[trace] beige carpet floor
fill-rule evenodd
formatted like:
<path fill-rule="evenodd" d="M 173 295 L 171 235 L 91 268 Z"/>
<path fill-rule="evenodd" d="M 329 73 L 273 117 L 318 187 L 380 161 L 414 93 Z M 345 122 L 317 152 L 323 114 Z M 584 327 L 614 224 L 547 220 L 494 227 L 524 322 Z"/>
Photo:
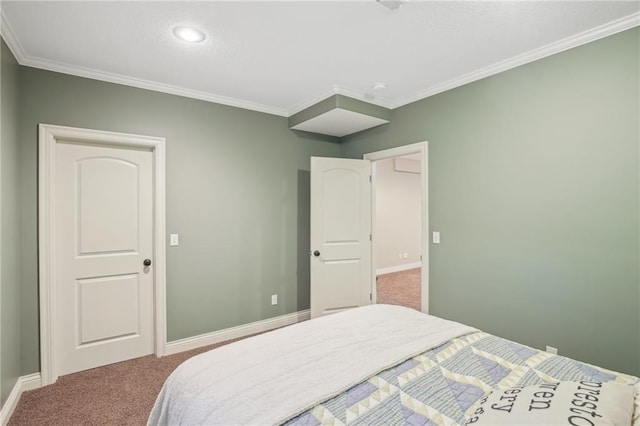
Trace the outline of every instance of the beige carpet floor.
<path fill-rule="evenodd" d="M 417 268 L 409 270 L 380 275 L 377 278 L 377 302 L 387 304 L 399 305 L 419 310 L 421 310 L 421 268 Z"/>
<path fill-rule="evenodd" d="M 216 347 L 232 342 L 233 340 L 161 358 L 152 355 L 60 377 L 55 384 L 23 393 L 17 407 L 9 422 L 9 426 L 28 426 L 48 425 L 52 426 L 101 425 L 145 425 L 148 415 L 163 384 L 168 376 L 180 363 L 193 356 Z M 382 275 L 377 278 L 377 288 L 378 302 L 405 306 L 420 310 L 420 269 L 406 271 Z"/>
<path fill-rule="evenodd" d="M 232 342 L 233 340 L 161 358 L 152 355 L 89 370 L 61 377 L 54 384 L 23 393 L 17 406 L 8 424 L 10 426 L 27 426 L 48 425 L 52 426 L 101 425 L 145 425 L 158 393 L 169 374 L 183 361 L 193 356 L 216 347 Z"/>

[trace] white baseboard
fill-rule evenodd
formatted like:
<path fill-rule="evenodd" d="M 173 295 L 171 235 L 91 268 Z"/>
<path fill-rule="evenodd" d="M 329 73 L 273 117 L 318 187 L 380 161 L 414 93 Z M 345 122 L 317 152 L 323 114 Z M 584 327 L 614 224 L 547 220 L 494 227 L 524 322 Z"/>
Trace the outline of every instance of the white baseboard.
<path fill-rule="evenodd" d="M 304 310 L 276 317 L 218 331 L 204 334 L 167 343 L 165 353 L 165 355 L 170 355 L 185 351 L 194 349 L 228 340 L 238 338 L 257 333 L 289 325 L 310 319 L 310 310 Z"/>
<path fill-rule="evenodd" d="M 3 406 L 0 412 L 0 424 L 4 426 L 6 425 L 18 404 L 20 397 L 23 392 L 41 387 L 41 377 L 39 372 L 25 376 L 19 377 Z"/>
<path fill-rule="evenodd" d="M 414 263 L 406 264 L 376 269 L 376 276 L 390 273 L 403 271 L 422 267 L 422 262 L 416 262 Z"/>

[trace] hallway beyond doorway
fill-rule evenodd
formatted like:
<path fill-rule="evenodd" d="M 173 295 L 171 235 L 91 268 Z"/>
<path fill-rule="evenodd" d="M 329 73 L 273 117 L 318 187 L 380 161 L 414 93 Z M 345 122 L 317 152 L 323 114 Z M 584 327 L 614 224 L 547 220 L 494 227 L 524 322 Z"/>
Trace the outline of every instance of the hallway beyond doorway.
<path fill-rule="evenodd" d="M 421 268 L 416 268 L 408 270 L 379 275 L 376 279 L 377 293 L 377 303 L 386 304 L 399 305 L 415 309 L 421 311 Z"/>

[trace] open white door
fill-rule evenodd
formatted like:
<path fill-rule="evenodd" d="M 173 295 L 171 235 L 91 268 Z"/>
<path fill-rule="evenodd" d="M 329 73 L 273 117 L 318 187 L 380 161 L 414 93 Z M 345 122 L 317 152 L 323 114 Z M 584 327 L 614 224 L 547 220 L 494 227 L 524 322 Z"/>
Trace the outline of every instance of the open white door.
<path fill-rule="evenodd" d="M 336 158 L 311 157 L 311 267 L 311 318 L 316 317 L 371 303 L 372 270 L 371 265 L 371 164 L 369 160 L 340 159 Z"/>

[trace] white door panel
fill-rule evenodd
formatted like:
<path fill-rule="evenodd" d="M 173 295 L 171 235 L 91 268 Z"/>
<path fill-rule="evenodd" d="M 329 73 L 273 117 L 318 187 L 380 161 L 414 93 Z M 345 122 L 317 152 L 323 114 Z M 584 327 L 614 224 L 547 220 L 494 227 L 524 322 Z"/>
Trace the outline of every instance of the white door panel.
<path fill-rule="evenodd" d="M 140 286 L 138 274 L 127 274 L 116 276 L 95 278 L 78 280 L 78 304 L 81 310 L 79 318 L 79 338 L 77 344 L 79 346 L 117 337 L 139 336 L 140 328 L 138 311 Z M 118 305 L 117 310 L 111 308 Z"/>
<path fill-rule="evenodd" d="M 56 337 L 55 348 L 59 374 L 63 375 L 153 353 L 153 267 L 143 267 L 144 258 L 153 258 L 153 159 L 151 151 L 60 142 L 56 147 L 56 199 L 54 203 L 56 237 L 55 248 L 56 281 L 55 310 L 59 333 Z"/>
<path fill-rule="evenodd" d="M 315 317 L 371 303 L 370 299 L 371 289 L 371 191 L 370 178 L 371 166 L 369 161 L 318 157 L 311 158 L 311 316 Z"/>
<path fill-rule="evenodd" d="M 77 162 L 76 179 L 78 186 L 78 217 L 79 255 L 102 254 L 112 252 L 135 252 L 138 247 L 138 192 L 140 184 L 138 177 L 139 168 L 136 164 L 116 158 L 89 158 Z"/>

